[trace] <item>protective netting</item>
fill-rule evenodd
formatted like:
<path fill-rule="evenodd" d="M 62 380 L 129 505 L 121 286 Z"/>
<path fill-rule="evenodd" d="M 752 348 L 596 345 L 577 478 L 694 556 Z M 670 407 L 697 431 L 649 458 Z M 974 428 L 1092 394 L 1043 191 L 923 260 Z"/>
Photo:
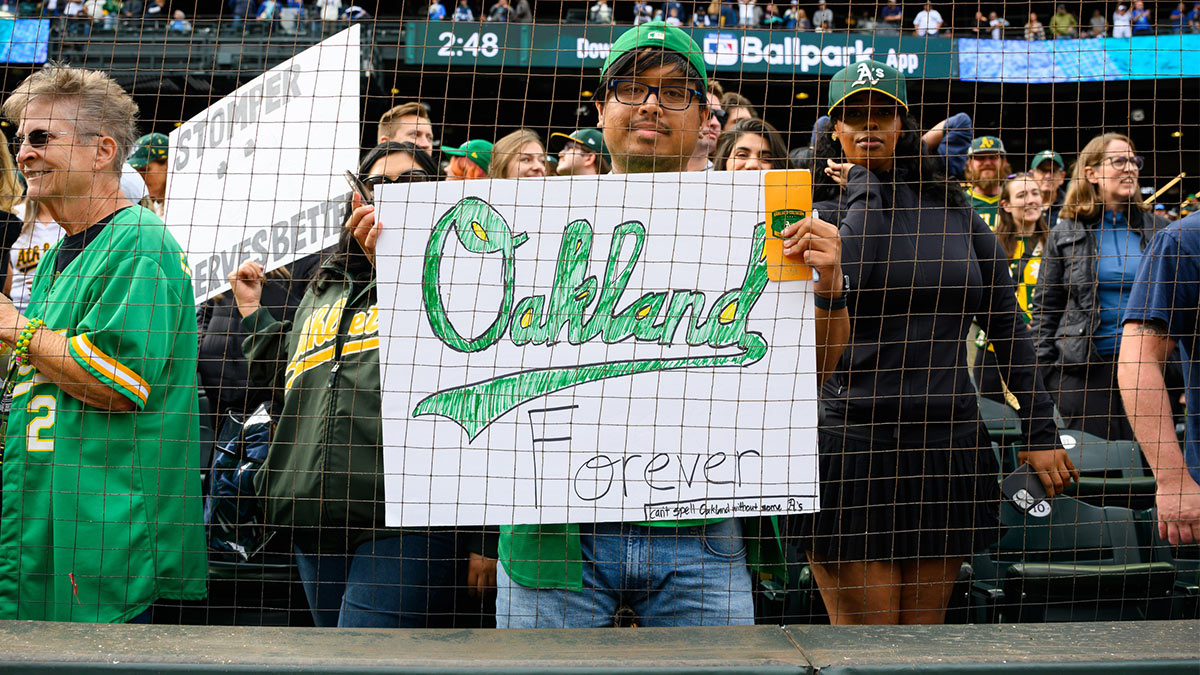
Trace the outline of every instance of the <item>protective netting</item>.
<path fill-rule="evenodd" d="M 0 151 L 6 276 L 0 330 L 7 356 L 0 548 L 0 618 L 122 622 L 404 627 L 686 626 L 761 623 L 988 623 L 1200 618 L 1200 365 L 1194 360 L 1200 299 L 1200 225 L 1195 194 L 1200 6 L 1067 4 L 656 2 L 343 3 L 339 0 L 194 3 L 51 0 L 0 4 L 8 158 Z"/>

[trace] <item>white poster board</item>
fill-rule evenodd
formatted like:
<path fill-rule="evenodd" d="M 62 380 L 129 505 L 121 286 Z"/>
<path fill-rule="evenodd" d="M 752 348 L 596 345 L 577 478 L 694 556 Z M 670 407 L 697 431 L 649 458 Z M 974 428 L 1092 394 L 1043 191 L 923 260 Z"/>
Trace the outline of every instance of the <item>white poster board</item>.
<path fill-rule="evenodd" d="M 385 186 L 378 192 L 378 217 L 383 226 L 377 256 L 387 526 L 427 526 L 666 520 L 805 512 L 817 509 L 817 389 L 811 281 L 768 282 L 763 257 L 763 175 L 759 171 L 452 182 Z"/>
<path fill-rule="evenodd" d="M 336 242 L 349 190 L 343 171 L 357 169 L 359 139 L 360 25 L 355 25 L 258 76 L 170 133 L 169 174 L 165 221 L 188 254 L 199 303 L 229 288 L 225 278 L 246 260 L 256 260 L 273 270 Z"/>

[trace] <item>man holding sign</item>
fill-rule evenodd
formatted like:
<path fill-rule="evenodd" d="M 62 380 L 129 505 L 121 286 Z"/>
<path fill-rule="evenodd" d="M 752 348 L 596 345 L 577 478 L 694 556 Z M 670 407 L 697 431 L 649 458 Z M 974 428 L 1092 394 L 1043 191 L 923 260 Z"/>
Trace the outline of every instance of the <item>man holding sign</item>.
<path fill-rule="evenodd" d="M 379 325 L 383 437 L 387 524 L 401 527 L 501 525 L 496 623 L 502 627 L 600 627 L 628 621 L 647 626 L 748 624 L 754 620 L 748 563 L 780 575 L 782 554 L 771 515 L 809 511 L 816 506 L 817 380 L 832 369 L 849 334 L 837 228 L 808 216 L 808 172 L 685 172 L 708 114 L 705 68 L 700 49 L 686 32 L 652 21 L 619 37 L 602 71 L 597 113 L 615 175 L 557 180 L 532 179 L 380 186 L 374 207 L 358 207 L 346 225 L 379 267 Z"/>
<path fill-rule="evenodd" d="M 519 525 L 502 528 L 496 623 L 501 627 L 608 627 L 623 608 L 633 611 L 639 626 L 751 624 L 754 618 L 746 548 L 740 519 L 706 518 L 697 520 L 557 525 Z M 708 117 L 707 82 L 701 48 L 683 31 L 660 21 L 647 23 L 626 32 L 615 43 L 603 67 L 597 105 L 604 142 L 611 154 L 614 173 L 684 172 Z M 840 245 L 835 228 L 806 218 L 783 229 L 785 254 L 815 266 L 821 275 L 814 288 L 825 301 L 817 303 L 817 356 L 822 374 L 841 351 L 823 344 L 841 344 L 850 330 L 841 288 Z"/>
<path fill-rule="evenodd" d="M 23 314 L 0 295 L 0 341 L 13 349 L 3 403 L 10 405 L 3 451 L 3 508 L 0 528 L 0 618 L 104 622 L 149 622 L 149 606 L 160 598 L 195 600 L 206 596 L 207 563 L 201 518 L 196 368 L 197 332 L 191 276 L 183 250 L 156 215 L 126 200 L 119 185 L 122 165 L 134 146 L 137 105 L 107 74 L 95 71 L 52 65 L 28 77 L 4 103 L 4 116 L 18 121 L 16 162 L 28 181 L 28 192 L 66 232 L 66 237 L 44 255 L 34 278 L 30 302 Z"/>

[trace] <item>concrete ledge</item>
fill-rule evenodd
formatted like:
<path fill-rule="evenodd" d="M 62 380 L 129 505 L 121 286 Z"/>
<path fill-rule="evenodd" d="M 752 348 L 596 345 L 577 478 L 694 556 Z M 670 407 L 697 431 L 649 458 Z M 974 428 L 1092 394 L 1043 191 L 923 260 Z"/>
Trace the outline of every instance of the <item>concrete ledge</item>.
<path fill-rule="evenodd" d="M 1108 623 L 980 624 L 950 626 L 869 626 L 849 628 L 825 626 L 790 626 L 785 628 L 805 654 L 815 671 L 831 675 L 842 673 L 892 673 L 902 670 L 931 670 L 949 673 L 974 673 L 1016 670 L 1027 673 L 1099 672 L 1097 671 L 1200 674 L 1200 623 L 1188 621 L 1141 621 Z"/>
<path fill-rule="evenodd" d="M 322 629 L 246 627 L 103 625 L 0 621 L 0 673 L 112 671 L 262 672 L 381 673 L 485 672 L 676 673 L 889 673 L 916 670 L 978 673 L 1014 670 L 1051 673 L 1098 671 L 1195 674 L 1200 671 L 1200 622 L 1154 622 L 890 627 L 768 626 L 667 629 L 605 629 L 562 631 L 471 631 Z"/>

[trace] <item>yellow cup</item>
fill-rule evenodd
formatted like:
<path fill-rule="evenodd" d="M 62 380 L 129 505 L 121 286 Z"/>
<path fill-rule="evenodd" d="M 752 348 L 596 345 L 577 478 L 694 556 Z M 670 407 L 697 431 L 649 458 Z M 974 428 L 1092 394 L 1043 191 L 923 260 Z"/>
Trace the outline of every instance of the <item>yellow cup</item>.
<path fill-rule="evenodd" d="M 769 280 L 777 281 L 810 280 L 813 272 L 809 266 L 783 255 L 783 244 L 782 229 L 808 216 L 812 208 L 812 186 L 811 175 L 808 170 L 776 170 L 766 172 L 764 179 L 766 222 L 767 229 L 764 250 Z"/>

